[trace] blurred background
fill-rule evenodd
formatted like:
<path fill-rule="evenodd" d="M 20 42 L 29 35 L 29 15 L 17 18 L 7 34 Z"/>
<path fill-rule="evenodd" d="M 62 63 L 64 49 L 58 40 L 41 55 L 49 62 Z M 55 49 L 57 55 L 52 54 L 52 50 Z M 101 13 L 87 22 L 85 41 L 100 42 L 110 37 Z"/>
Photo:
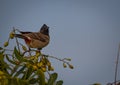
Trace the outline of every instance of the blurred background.
<path fill-rule="evenodd" d="M 59 58 L 63 58 L 68 57 L 72 59 L 71 64 L 75 65 L 73 70 L 72 70 L 68 68 L 63 69 L 62 63 L 56 60 L 52 59 L 51 60 L 53 66 L 54 66 L 55 70 L 59 75 L 59 79 L 63 79 L 64 83 L 63 85 L 89 85 L 97 82 L 102 84 L 103 85 L 104 85 L 110 82 L 114 82 L 114 78 L 116 59 L 118 48 L 118 46 L 120 42 L 120 0 L 0 0 L 0 46 L 3 46 L 3 43 L 8 39 L 10 31 L 12 31 L 13 27 L 23 31 L 39 31 L 41 26 L 46 23 L 50 28 L 50 34 L 51 40 L 49 45 L 42 50 L 43 54 L 48 54 Z M 11 39 L 9 48 L 13 48 L 14 46 L 14 40 L 12 40 Z M 119 64 L 118 71 L 119 69 L 117 79 L 120 80 L 120 66 Z M 119 63 L 120 65 L 120 60 Z"/>

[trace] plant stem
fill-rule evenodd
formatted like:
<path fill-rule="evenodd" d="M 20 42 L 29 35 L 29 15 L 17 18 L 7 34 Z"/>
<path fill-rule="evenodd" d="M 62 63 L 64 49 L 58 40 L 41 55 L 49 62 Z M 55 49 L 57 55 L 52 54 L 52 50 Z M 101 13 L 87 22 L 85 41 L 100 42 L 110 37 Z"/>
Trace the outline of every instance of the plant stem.
<path fill-rule="evenodd" d="M 18 49 L 19 53 L 20 51 L 19 43 L 17 37 L 15 37 Z M 15 31 L 15 28 L 13 26 L 13 30 L 16 35 Z"/>
<path fill-rule="evenodd" d="M 115 72 L 115 77 L 114 84 L 117 85 L 116 83 L 117 79 L 117 73 L 118 67 L 119 57 L 120 47 L 120 43 L 118 49 L 118 50 L 116 63 Z"/>
<path fill-rule="evenodd" d="M 42 54 L 42 56 L 53 58 L 57 60 L 62 61 L 64 63 L 68 64 L 69 66 L 69 62 L 65 61 L 64 59 L 60 59 L 56 57 L 47 55 Z"/>

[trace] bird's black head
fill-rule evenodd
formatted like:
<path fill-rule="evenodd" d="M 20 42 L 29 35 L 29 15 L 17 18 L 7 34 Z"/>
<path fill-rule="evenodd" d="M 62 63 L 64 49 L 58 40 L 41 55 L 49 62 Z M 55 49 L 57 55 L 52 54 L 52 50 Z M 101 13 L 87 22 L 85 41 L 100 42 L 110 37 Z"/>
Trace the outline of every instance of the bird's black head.
<path fill-rule="evenodd" d="M 40 30 L 40 32 L 46 35 L 49 35 L 49 27 L 45 24 L 44 23 Z"/>

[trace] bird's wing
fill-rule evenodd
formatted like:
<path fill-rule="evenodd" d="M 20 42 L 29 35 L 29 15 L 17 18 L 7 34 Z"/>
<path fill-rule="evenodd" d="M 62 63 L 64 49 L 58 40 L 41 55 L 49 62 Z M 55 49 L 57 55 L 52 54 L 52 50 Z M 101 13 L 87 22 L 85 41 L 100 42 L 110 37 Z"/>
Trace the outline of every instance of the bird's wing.
<path fill-rule="evenodd" d="M 33 39 L 39 40 L 43 42 L 46 42 L 46 38 L 45 40 L 44 36 L 47 36 L 40 33 L 34 32 L 30 32 L 32 33 L 24 34 L 26 35 Z"/>

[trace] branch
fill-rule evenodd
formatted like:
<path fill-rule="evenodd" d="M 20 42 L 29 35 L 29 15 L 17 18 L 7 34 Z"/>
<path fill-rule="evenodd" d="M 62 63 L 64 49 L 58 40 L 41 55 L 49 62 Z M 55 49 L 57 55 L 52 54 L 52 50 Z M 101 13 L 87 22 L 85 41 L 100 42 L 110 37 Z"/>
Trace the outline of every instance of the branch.
<path fill-rule="evenodd" d="M 115 72 L 115 77 L 114 84 L 117 85 L 116 83 L 117 81 L 117 75 L 118 67 L 119 57 L 120 47 L 120 43 L 118 49 L 118 50 L 116 63 Z"/>

